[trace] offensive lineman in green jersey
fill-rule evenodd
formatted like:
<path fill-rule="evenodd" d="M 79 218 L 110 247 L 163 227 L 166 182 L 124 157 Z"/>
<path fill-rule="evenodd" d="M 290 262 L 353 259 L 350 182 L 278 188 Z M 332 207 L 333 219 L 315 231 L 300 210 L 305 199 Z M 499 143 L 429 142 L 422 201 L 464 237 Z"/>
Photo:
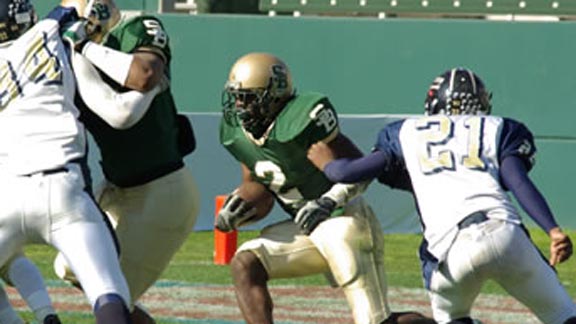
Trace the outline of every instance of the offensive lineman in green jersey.
<path fill-rule="evenodd" d="M 223 116 L 220 126 L 220 142 L 241 164 L 243 182 L 228 197 L 216 220 L 216 228 L 222 231 L 230 231 L 264 217 L 271 210 L 274 198 L 289 215 L 289 219 L 271 225 L 263 229 L 259 237 L 241 245 L 230 263 L 238 304 L 247 323 L 273 323 L 273 303 L 267 287 L 268 280 L 326 273 L 335 286 L 343 289 L 356 324 L 405 323 L 414 318 L 425 324 L 426 319 L 416 313 L 391 313 L 387 299 L 387 288 L 383 263 L 383 231 L 370 207 L 360 195 L 368 184 L 348 185 L 332 183 L 307 160 L 307 150 L 314 141 L 325 141 L 339 152 L 340 156 L 362 156 L 361 152 L 339 130 L 337 114 L 326 96 L 316 93 L 295 94 L 288 68 L 279 58 L 267 53 L 249 53 L 236 61 L 232 68 L 223 93 Z"/>
<path fill-rule="evenodd" d="M 73 61 L 78 84 L 79 94 L 86 106 L 80 104 L 81 118 L 99 147 L 101 155 L 101 164 L 105 180 L 96 193 L 98 203 L 108 216 L 114 228 L 120 247 L 120 263 L 130 289 L 133 300 L 137 301 L 160 276 L 193 229 L 199 209 L 199 196 L 195 181 L 183 162 L 183 157 L 194 149 L 192 128 L 178 115 L 168 84 L 171 55 L 168 37 L 160 21 L 152 16 L 123 17 L 113 0 L 95 0 L 89 9 L 84 0 L 64 0 L 63 5 L 76 7 L 77 11 L 87 19 L 86 31 L 91 41 L 77 43 Z M 132 316 L 134 323 L 155 323 L 140 305 L 136 305 Z M 70 277 L 69 273 L 64 272 L 61 258 L 54 263 L 60 277 Z"/>

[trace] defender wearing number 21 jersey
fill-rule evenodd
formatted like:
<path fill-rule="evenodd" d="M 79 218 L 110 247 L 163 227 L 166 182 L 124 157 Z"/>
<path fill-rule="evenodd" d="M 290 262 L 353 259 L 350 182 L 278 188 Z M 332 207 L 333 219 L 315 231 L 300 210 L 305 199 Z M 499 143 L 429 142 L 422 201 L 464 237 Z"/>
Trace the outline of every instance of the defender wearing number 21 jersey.
<path fill-rule="evenodd" d="M 521 158 L 528 170 L 533 166 L 535 149 L 532 135 L 524 125 L 513 120 L 492 116 L 455 116 L 435 115 L 427 117 L 403 120 L 390 125 L 379 133 L 375 149 L 383 152 L 390 157 L 390 168 L 378 180 L 395 188 L 405 188 L 410 185 L 408 175 L 417 200 L 419 212 L 425 227 L 424 236 L 428 243 L 428 250 L 439 260 L 443 260 L 455 236 L 458 223 L 466 216 L 480 210 L 489 210 L 492 217 L 520 224 L 520 220 L 515 208 L 503 188 L 499 184 L 499 164 L 507 155 L 514 155 Z M 438 194 L 438 184 L 442 184 L 442 193 Z M 407 173 L 403 178 L 397 176 Z M 388 175 L 395 174 L 394 178 Z"/>
<path fill-rule="evenodd" d="M 570 238 L 562 232 L 543 196 L 527 175 L 534 163 L 535 146 L 533 136 L 526 126 L 516 120 L 488 115 L 491 111 L 490 96 L 479 77 L 468 69 L 454 68 L 437 77 L 429 88 L 425 105 L 427 116 L 404 119 L 388 125 L 379 132 L 375 146 L 370 154 L 358 159 L 335 159 L 335 155 L 321 143 L 314 144 L 308 152 L 309 159 L 333 181 L 352 183 L 376 178 L 380 183 L 413 193 L 419 213 L 424 237 L 420 250 L 423 276 L 428 291 L 435 320 L 439 323 L 472 323 L 470 316 L 472 305 L 486 280 L 493 280 L 511 295 L 530 309 L 544 324 L 576 324 L 576 306 L 559 281 L 551 266 L 567 260 L 572 255 L 572 244 Z M 548 265 L 522 225 L 521 218 L 508 192 L 512 193 L 522 208 L 550 236 L 550 259 Z"/>

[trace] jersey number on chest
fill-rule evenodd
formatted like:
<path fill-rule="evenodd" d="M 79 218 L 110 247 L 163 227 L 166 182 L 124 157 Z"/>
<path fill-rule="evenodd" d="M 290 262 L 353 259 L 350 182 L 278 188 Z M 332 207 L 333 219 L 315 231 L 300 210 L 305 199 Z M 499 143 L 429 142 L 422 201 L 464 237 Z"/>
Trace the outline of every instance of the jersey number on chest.
<path fill-rule="evenodd" d="M 286 176 L 282 170 L 278 165 L 271 161 L 257 161 L 254 167 L 254 170 L 257 177 L 269 181 L 269 189 L 276 193 L 280 199 L 282 199 L 285 203 L 289 203 L 303 199 L 302 195 L 297 188 L 292 188 L 285 192 L 281 192 L 287 180 Z"/>

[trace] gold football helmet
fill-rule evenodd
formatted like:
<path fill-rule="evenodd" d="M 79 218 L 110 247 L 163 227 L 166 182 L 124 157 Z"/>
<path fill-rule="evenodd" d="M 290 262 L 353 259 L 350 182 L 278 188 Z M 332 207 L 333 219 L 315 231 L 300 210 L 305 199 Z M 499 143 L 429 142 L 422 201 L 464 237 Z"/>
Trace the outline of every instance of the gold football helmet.
<path fill-rule="evenodd" d="M 121 19 L 121 14 L 119 9 L 116 5 L 113 0 L 62 0 L 60 5 L 67 7 L 75 7 L 78 15 L 87 19 L 87 24 L 86 29 L 89 39 L 97 43 L 101 43 L 104 37 Z"/>
<path fill-rule="evenodd" d="M 286 64 L 276 56 L 266 53 L 250 53 L 238 59 L 232 67 L 222 95 L 222 101 L 224 112 L 224 117 L 228 120 L 239 119 L 244 129 L 257 139 L 263 135 L 287 102 L 294 94 L 291 75 Z"/>

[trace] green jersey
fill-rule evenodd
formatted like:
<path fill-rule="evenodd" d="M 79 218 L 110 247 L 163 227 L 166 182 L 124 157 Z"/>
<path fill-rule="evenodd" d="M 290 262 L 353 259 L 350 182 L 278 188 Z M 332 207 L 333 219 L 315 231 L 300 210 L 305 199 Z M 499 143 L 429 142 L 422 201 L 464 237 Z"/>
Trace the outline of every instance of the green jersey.
<path fill-rule="evenodd" d="M 229 120 L 222 118 L 220 126 L 220 140 L 223 146 L 240 162 L 246 165 L 250 170 L 252 178 L 268 187 L 276 195 L 277 199 L 292 216 L 306 200 L 315 199 L 331 188 L 333 184 L 307 158 L 307 149 L 315 142 L 335 136 L 339 131 L 337 115 L 327 97 L 318 93 L 306 93 L 297 96 L 288 103 L 277 117 L 270 131 L 262 142 L 258 143 L 246 135 L 238 118 L 234 116 L 235 120 Z"/>
<path fill-rule="evenodd" d="M 176 107 L 169 89 L 160 93 L 155 97 L 146 113 L 135 125 L 128 129 L 121 130 L 113 128 L 81 103 L 81 119 L 84 123 L 99 147 L 102 159 L 101 163 L 105 177 L 113 183 L 121 187 L 126 187 L 143 184 L 169 173 L 184 166 L 178 149 L 177 138 L 178 131 L 176 117 Z M 136 49 L 144 47 L 161 55 L 166 59 L 168 70 L 171 57 L 168 39 L 160 21 L 156 18 L 151 16 L 139 16 L 127 20 L 123 20 L 109 33 L 104 41 L 105 46 L 127 53 L 133 53 Z M 119 91 L 129 91 L 112 80 L 103 75 L 104 80 L 115 89 Z"/>

